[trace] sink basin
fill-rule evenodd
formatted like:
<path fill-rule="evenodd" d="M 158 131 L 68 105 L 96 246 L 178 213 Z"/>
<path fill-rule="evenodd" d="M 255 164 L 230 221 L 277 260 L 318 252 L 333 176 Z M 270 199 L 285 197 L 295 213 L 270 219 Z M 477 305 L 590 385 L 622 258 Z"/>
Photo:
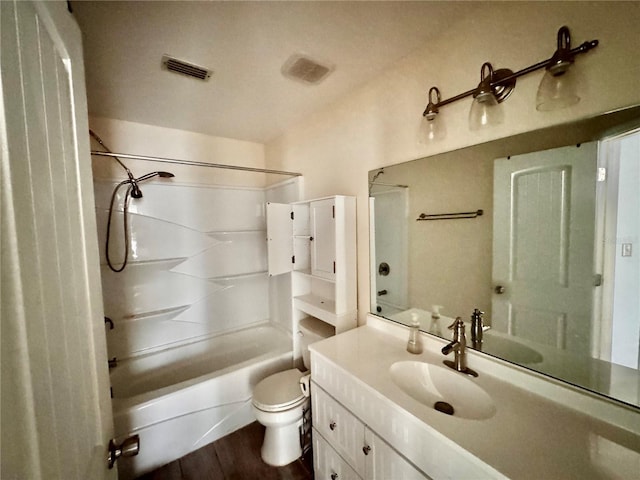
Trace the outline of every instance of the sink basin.
<path fill-rule="evenodd" d="M 414 399 L 428 407 L 458 418 L 481 420 L 491 418 L 496 412 L 496 407 L 488 393 L 463 374 L 443 366 L 417 361 L 404 361 L 394 363 L 390 368 L 390 372 L 393 382 L 404 392 Z"/>

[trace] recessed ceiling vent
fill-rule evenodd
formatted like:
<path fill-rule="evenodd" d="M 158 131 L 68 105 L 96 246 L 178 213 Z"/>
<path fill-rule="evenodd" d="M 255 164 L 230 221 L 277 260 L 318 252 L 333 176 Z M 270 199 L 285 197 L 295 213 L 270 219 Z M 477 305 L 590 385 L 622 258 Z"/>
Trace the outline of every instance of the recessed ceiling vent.
<path fill-rule="evenodd" d="M 211 77 L 213 71 L 200 66 L 183 61 L 165 54 L 162 58 L 162 62 L 163 68 L 173 72 L 192 77 L 205 81 Z"/>
<path fill-rule="evenodd" d="M 281 70 L 284 76 L 306 84 L 318 84 L 323 80 L 334 70 L 334 66 L 326 62 L 321 62 L 301 54 L 294 54 L 286 61 Z"/>

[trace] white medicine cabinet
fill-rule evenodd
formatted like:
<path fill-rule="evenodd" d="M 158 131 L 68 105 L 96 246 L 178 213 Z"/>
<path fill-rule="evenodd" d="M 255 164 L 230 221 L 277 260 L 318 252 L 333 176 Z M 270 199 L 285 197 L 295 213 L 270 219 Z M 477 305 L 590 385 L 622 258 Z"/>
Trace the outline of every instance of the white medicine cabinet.
<path fill-rule="evenodd" d="M 356 197 L 338 195 L 329 197 L 287 204 L 267 203 L 268 272 L 271 276 L 291 273 L 292 311 L 294 332 L 301 319 L 307 316 L 315 317 L 335 327 L 336 333 L 355 328 L 357 323 L 356 250 Z"/>

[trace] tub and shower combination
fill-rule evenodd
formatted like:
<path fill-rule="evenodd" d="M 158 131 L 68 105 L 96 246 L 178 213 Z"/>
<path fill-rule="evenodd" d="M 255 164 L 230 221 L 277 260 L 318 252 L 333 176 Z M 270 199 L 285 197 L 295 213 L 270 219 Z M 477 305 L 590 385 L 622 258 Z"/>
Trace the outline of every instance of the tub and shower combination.
<path fill-rule="evenodd" d="M 110 370 L 116 439 L 122 439 L 134 434 L 140 435 L 140 454 L 119 463 L 120 478 L 126 480 L 145 473 L 201 447 L 253 421 L 251 398 L 254 385 L 270 374 L 290 368 L 292 364 L 290 286 L 284 276 L 268 277 L 267 268 L 265 204 L 269 201 L 291 202 L 299 199 L 300 177 L 288 177 L 270 186 L 255 186 L 184 184 L 179 177 L 158 176 L 137 186 L 144 196 L 129 199 L 127 216 L 129 257 L 127 266 L 120 272 L 113 271 L 107 264 L 105 250 L 110 201 L 114 187 L 123 179 L 95 180 L 96 212 L 101 251 L 103 291 Z M 116 194 L 111 218 L 109 254 L 117 271 L 124 256 L 125 188 Z"/>

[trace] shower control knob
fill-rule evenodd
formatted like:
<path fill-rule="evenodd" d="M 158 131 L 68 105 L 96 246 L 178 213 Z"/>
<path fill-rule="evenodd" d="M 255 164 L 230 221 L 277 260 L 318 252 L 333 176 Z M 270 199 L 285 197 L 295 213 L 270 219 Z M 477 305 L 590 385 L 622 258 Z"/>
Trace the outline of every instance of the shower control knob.
<path fill-rule="evenodd" d="M 337 426 L 336 422 L 331 422 L 329 425 L 330 430 L 335 430 Z"/>
<path fill-rule="evenodd" d="M 337 473 L 333 472 L 335 473 L 332 473 L 330 477 L 331 479 L 332 480 L 338 480 L 339 477 Z"/>
<path fill-rule="evenodd" d="M 364 454 L 367 455 L 370 453 L 371 449 L 372 448 L 368 445 L 365 445 L 362 449 Z"/>

